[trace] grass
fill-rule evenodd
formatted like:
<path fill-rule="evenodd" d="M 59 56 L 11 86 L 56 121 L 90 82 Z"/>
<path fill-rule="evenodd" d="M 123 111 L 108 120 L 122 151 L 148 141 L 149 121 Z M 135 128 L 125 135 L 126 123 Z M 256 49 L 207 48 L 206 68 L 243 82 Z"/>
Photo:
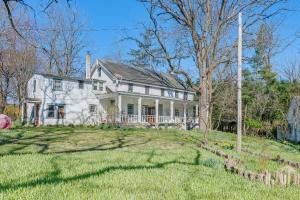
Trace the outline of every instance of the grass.
<path fill-rule="evenodd" d="M 194 132 L 171 130 L 128 129 L 109 129 L 105 130 L 93 128 L 49 127 L 45 128 L 37 128 L 17 129 L 0 132 L 0 199 L 120 199 L 266 199 L 297 199 L 300 194 L 299 188 L 292 187 L 284 188 L 276 186 L 272 188 L 256 182 L 250 182 L 238 176 L 226 172 L 223 168 L 223 159 L 197 147 L 197 143 L 201 138 L 201 134 Z M 299 160 L 299 146 L 295 145 L 278 143 L 274 141 L 251 137 L 244 137 L 244 146 L 259 151 L 260 144 L 266 143 L 270 144 L 269 151 L 275 155 L 279 153 L 295 160 Z M 234 144 L 234 134 L 216 132 L 209 135 L 211 143 L 223 143 Z M 244 161 L 244 165 L 256 169 L 255 165 L 243 157 L 247 155 L 240 154 Z M 234 150 L 224 149 L 234 155 Z"/>

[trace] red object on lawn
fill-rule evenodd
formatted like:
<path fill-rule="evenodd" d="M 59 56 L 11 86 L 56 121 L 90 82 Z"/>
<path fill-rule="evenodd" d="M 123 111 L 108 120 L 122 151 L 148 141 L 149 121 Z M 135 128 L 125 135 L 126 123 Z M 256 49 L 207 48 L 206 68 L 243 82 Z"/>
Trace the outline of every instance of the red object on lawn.
<path fill-rule="evenodd" d="M 0 129 L 8 129 L 12 128 L 12 124 L 11 119 L 7 116 L 3 114 L 0 114 Z"/>

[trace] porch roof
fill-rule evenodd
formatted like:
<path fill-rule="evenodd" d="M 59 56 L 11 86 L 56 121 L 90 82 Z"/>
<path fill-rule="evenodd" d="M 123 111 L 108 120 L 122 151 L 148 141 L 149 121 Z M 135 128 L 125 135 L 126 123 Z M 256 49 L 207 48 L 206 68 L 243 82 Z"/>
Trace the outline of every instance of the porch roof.
<path fill-rule="evenodd" d="M 115 92 L 113 93 L 101 95 L 98 97 L 101 99 L 114 98 L 118 96 L 118 95 L 129 96 L 136 97 L 140 97 L 150 99 L 159 99 L 175 101 L 180 102 L 185 102 L 192 103 L 192 102 L 196 103 L 196 101 L 186 100 L 181 99 L 173 98 L 162 96 L 146 95 L 146 94 L 123 92 Z"/>
<path fill-rule="evenodd" d="M 26 98 L 24 101 L 24 103 L 41 103 L 41 99 L 37 98 Z"/>

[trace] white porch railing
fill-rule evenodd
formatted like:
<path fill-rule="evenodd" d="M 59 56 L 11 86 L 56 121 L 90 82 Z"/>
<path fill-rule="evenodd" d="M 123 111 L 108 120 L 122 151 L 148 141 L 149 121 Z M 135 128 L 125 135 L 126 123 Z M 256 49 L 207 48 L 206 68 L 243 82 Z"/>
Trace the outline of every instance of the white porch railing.
<path fill-rule="evenodd" d="M 122 123 L 138 123 L 138 115 L 122 115 L 124 114 L 120 115 L 120 120 L 118 120 Z"/>
<path fill-rule="evenodd" d="M 105 117 L 102 117 L 101 120 L 102 123 L 110 123 L 114 122 L 115 123 L 134 124 L 140 123 L 145 124 L 156 124 L 156 116 L 154 115 L 141 115 L 140 121 L 138 115 L 129 115 L 123 114 L 121 115 L 109 115 Z M 173 118 L 170 116 L 158 116 L 158 123 L 161 124 L 166 124 L 166 123 L 170 124 L 175 123 L 175 124 L 182 123 L 185 121 L 183 116 L 174 116 Z M 189 123 L 198 123 L 198 118 L 196 117 L 186 117 L 186 122 Z"/>

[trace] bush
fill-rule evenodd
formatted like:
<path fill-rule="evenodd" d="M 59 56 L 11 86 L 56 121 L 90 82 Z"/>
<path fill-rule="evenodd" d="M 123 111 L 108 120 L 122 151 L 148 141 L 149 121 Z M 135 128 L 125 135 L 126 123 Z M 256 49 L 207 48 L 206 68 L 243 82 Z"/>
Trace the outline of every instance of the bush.
<path fill-rule="evenodd" d="M 220 161 L 210 158 L 206 160 L 203 160 L 199 163 L 202 164 L 204 166 L 212 168 L 217 168 L 219 166 L 220 162 Z"/>

